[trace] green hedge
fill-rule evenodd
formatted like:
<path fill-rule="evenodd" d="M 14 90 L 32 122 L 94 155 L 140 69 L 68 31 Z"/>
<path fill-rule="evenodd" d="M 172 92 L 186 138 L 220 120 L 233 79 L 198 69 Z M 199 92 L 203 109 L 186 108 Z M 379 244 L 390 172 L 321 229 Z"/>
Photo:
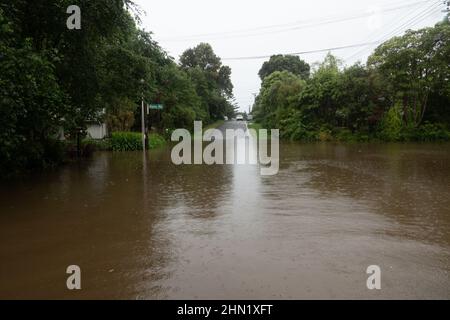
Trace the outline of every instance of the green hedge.
<path fill-rule="evenodd" d="M 113 132 L 111 138 L 111 145 L 113 151 L 131 151 L 142 150 L 142 136 L 140 133 L 130 132 Z"/>
<path fill-rule="evenodd" d="M 163 136 L 155 133 L 154 134 L 150 134 L 149 139 L 149 148 L 152 149 L 158 148 L 164 146 L 166 143 L 166 141 Z"/>
<path fill-rule="evenodd" d="M 93 151 L 110 151 L 112 150 L 111 143 L 110 139 L 105 139 L 99 140 L 88 138 L 82 141 L 81 146 L 84 148 L 93 149 Z"/>
<path fill-rule="evenodd" d="M 133 132 L 113 132 L 111 138 L 111 149 L 114 151 L 135 151 L 142 150 L 142 137 L 141 133 Z M 150 134 L 149 139 L 149 148 L 152 149 L 160 147 L 166 144 L 166 140 L 162 136 L 158 134 Z"/>

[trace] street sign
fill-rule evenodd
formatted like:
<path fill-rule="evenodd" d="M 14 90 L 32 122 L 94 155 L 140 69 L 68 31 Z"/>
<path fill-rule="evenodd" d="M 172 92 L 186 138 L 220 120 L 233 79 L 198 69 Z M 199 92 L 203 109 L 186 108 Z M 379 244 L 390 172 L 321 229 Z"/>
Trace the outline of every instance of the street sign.
<path fill-rule="evenodd" d="M 164 106 L 161 104 L 148 104 L 148 109 L 151 110 L 163 110 Z"/>

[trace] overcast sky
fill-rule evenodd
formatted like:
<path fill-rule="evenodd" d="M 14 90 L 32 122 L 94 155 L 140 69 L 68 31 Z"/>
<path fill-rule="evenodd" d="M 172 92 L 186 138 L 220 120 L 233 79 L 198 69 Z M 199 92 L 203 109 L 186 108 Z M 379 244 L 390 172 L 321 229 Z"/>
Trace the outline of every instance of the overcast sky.
<path fill-rule="evenodd" d="M 224 63 L 232 68 L 232 79 L 234 87 L 234 94 L 241 111 L 247 111 L 254 100 L 253 93 L 259 92 L 260 82 L 257 73 L 265 59 L 228 59 L 233 58 L 263 56 L 310 51 L 354 45 L 377 41 L 388 38 L 392 35 L 399 35 L 408 28 L 416 29 L 426 26 L 431 26 L 442 19 L 445 14 L 440 11 L 444 9 L 443 1 L 433 0 L 339 0 L 304 1 L 298 0 L 221 0 L 134 0 L 146 12 L 142 19 L 142 27 L 147 31 L 154 32 L 154 39 L 173 57 L 177 60 L 183 51 L 196 45 L 201 42 L 207 42 L 211 44 L 216 54 L 221 57 Z M 349 65 L 358 60 L 365 62 L 367 57 L 377 44 L 331 51 Z M 327 52 L 304 53 L 299 56 L 311 64 L 322 60 Z"/>

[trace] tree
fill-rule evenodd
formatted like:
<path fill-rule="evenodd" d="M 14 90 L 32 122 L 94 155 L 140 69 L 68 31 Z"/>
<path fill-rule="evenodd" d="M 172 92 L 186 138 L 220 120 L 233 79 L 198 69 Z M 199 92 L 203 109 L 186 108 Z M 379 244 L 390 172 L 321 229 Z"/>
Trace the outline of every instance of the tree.
<path fill-rule="evenodd" d="M 69 0 L 7 1 L 0 0 L 0 69 L 0 109 L 2 125 L 0 129 L 0 146 L 2 150 L 1 171 L 6 168 L 31 168 L 49 165 L 58 160 L 56 134 L 64 126 L 66 133 L 78 127 L 85 127 L 86 120 L 96 118 L 103 109 L 121 116 L 118 120 L 122 127 L 129 127 L 125 120 L 131 116 L 124 109 L 131 109 L 135 103 L 139 101 L 143 92 L 147 95 L 152 95 L 150 89 L 158 61 L 154 63 L 161 56 L 159 47 L 152 45 L 137 31 L 135 23 L 128 10 L 133 3 L 128 0 L 81 0 L 77 3 L 82 9 L 82 30 L 68 31 L 66 24 L 67 15 L 66 10 L 71 3 Z M 144 79 L 147 85 L 143 87 L 138 85 L 140 79 Z M 146 50 L 153 54 L 148 56 Z"/>
<path fill-rule="evenodd" d="M 340 73 L 338 85 L 339 90 L 342 94 L 339 96 L 338 107 L 335 114 L 337 125 L 341 127 L 346 127 L 353 132 L 360 131 L 368 132 L 373 129 L 381 119 L 381 116 L 388 106 L 390 102 L 386 91 L 375 74 L 360 64 L 356 64 L 345 69 Z"/>
<path fill-rule="evenodd" d="M 277 71 L 264 78 L 259 95 L 257 97 L 253 112 L 257 120 L 259 121 L 268 128 L 279 128 L 280 122 L 284 118 L 289 117 L 290 112 L 294 109 L 298 95 L 305 86 L 305 81 L 299 77 L 287 71 Z"/>
<path fill-rule="evenodd" d="M 2 176 L 13 172 L 19 167 L 25 168 L 46 166 L 52 164 L 52 156 L 59 157 L 59 153 L 52 142 L 52 137 L 57 134 L 59 127 L 70 108 L 66 96 L 58 84 L 55 74 L 55 66 L 51 58 L 39 54 L 33 51 L 31 40 L 22 40 L 15 38 L 14 24 L 4 16 L 0 7 L 0 144 L 0 172 Z"/>
<path fill-rule="evenodd" d="M 295 75 L 296 75 L 305 80 L 309 78 L 310 72 L 310 66 L 305 61 L 301 60 L 298 56 L 288 55 L 274 55 L 270 57 L 269 61 L 264 62 L 258 74 L 263 81 L 265 77 L 276 71 L 288 71 Z"/>
<path fill-rule="evenodd" d="M 162 126 L 165 128 L 175 129 L 176 128 L 192 128 L 194 120 L 203 120 L 207 119 L 207 114 L 206 110 L 202 109 L 200 97 L 196 94 L 195 87 L 184 70 L 179 69 L 175 63 L 172 63 L 165 66 L 159 76 L 160 77 L 159 82 L 163 85 L 158 88 L 158 102 L 165 104 L 165 109 L 162 115 Z"/>
<path fill-rule="evenodd" d="M 186 71 L 195 85 L 197 94 L 201 97 L 203 108 L 208 111 L 209 119 L 214 120 L 221 119 L 225 116 L 233 112 L 234 108 L 229 100 L 233 98 L 233 86 L 231 80 L 231 69 L 227 66 L 222 65 L 220 58 L 214 52 L 211 46 L 205 43 L 202 43 L 195 47 L 187 50 L 180 56 L 180 65 L 182 69 Z"/>
<path fill-rule="evenodd" d="M 10 1 L 0 0 L 0 115 L 2 115 L 0 131 L 1 170 L 14 167 L 21 168 L 41 167 L 51 163 L 52 157 L 56 162 L 57 134 L 63 128 L 69 141 L 84 127 L 88 120 L 106 119 L 110 130 L 125 130 L 136 129 L 141 113 L 139 106 L 141 101 L 163 103 L 166 107 L 156 119 L 152 118 L 152 126 L 158 129 L 181 127 L 191 127 L 194 120 L 204 120 L 219 119 L 234 112 L 231 76 L 231 69 L 223 65 L 210 46 L 204 43 L 185 52 L 180 68 L 152 38 L 151 34 L 139 29 L 136 24 L 137 17 L 131 15 L 135 7 L 132 0 L 81 0 L 76 3 L 82 11 L 82 26 L 80 30 L 68 30 L 66 24 L 68 6 L 72 4 L 69 0 L 40 0 L 34 1 L 20 0 Z"/>
<path fill-rule="evenodd" d="M 402 116 L 405 126 L 417 127 L 421 124 L 427 111 L 430 94 L 434 91 L 438 90 L 449 93 L 450 63 L 450 27 L 446 24 L 440 24 L 433 28 L 427 28 L 416 31 L 408 30 L 404 36 L 392 38 L 378 47 L 368 61 L 369 68 L 380 73 L 391 91 L 392 99 L 401 103 L 402 107 Z"/>
<path fill-rule="evenodd" d="M 336 112 L 340 104 L 342 93 L 339 87 L 340 79 L 339 60 L 329 53 L 313 74 L 308 84 L 299 96 L 299 107 L 311 122 L 318 124 L 324 124 L 337 125 L 336 116 Z"/>
<path fill-rule="evenodd" d="M 371 138 L 379 138 L 385 140 L 419 140 L 424 141 L 449 139 L 450 114 L 448 108 L 450 101 L 450 25 L 447 20 L 432 27 L 414 31 L 408 30 L 405 35 L 393 38 L 379 46 L 369 58 L 367 65 L 358 64 L 345 68 L 335 56 L 328 54 L 323 61 L 315 67 L 311 75 L 298 91 L 292 84 L 291 77 L 278 71 L 270 73 L 276 66 L 277 57 L 282 60 L 282 55 L 275 56 L 261 68 L 260 74 L 262 81 L 261 89 L 254 106 L 255 119 L 268 127 L 275 126 L 279 128 L 281 137 L 292 139 L 327 140 L 334 138 L 341 140 L 357 140 L 366 141 Z M 284 68 L 283 64 L 279 62 L 279 69 Z"/>

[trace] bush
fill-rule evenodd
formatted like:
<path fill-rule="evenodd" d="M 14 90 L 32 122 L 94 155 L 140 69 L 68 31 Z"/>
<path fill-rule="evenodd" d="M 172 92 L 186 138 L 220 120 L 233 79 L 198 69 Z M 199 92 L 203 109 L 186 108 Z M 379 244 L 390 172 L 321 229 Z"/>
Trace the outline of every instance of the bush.
<path fill-rule="evenodd" d="M 114 151 L 133 151 L 142 150 L 142 136 L 140 133 L 132 132 L 113 132 L 111 139 L 111 149 Z"/>
<path fill-rule="evenodd" d="M 142 150 L 142 134 L 135 132 L 113 132 L 110 142 L 110 150 L 117 151 L 133 151 Z M 158 148 L 165 145 L 166 141 L 163 136 L 155 133 L 149 134 L 149 148 L 152 149 Z"/>
<path fill-rule="evenodd" d="M 94 140 L 96 139 L 84 139 L 81 144 L 83 149 L 91 149 L 94 151 L 110 151 L 112 150 L 111 141 L 110 139 Z"/>
<path fill-rule="evenodd" d="M 380 138 L 383 140 L 392 141 L 397 141 L 402 140 L 402 133 L 403 125 L 402 118 L 399 111 L 399 107 L 392 107 L 384 116 L 381 122 Z"/>
<path fill-rule="evenodd" d="M 322 126 L 318 132 L 316 138 L 317 136 L 317 140 L 323 142 L 328 141 L 332 141 L 333 139 L 332 130 L 326 126 Z"/>
<path fill-rule="evenodd" d="M 30 143 L 25 141 L 21 144 L 15 145 L 9 150 L 0 146 L 0 152 L 6 152 L 4 153 L 0 153 L 0 179 L 13 177 L 24 173 L 28 173 L 32 171 L 49 168 L 63 163 L 65 158 L 65 145 L 61 141 L 50 139 L 39 143 Z"/>
<path fill-rule="evenodd" d="M 352 133 L 352 131 L 346 128 L 338 128 L 340 129 L 336 129 L 336 135 L 335 133 L 336 139 L 337 141 L 350 142 L 354 142 L 358 140 L 358 137 Z"/>
<path fill-rule="evenodd" d="M 449 141 L 450 139 L 450 132 L 446 129 L 444 125 L 438 124 L 426 123 L 416 129 L 416 139 L 420 141 Z"/>
<path fill-rule="evenodd" d="M 61 125 L 59 119 L 63 118 L 70 107 L 63 91 L 60 87 L 53 62 L 45 50 L 38 52 L 33 52 L 33 43 L 31 39 L 13 40 L 14 35 L 20 33 L 13 30 L 13 22 L 5 17 L 2 4 L 0 10 L 0 178 L 56 165 L 61 162 L 64 154 L 63 146 L 52 138 Z"/>
<path fill-rule="evenodd" d="M 366 133 L 362 132 L 353 132 L 349 129 L 345 128 L 339 128 L 335 130 L 335 138 L 337 141 L 344 142 L 367 142 L 372 141 L 374 137 Z"/>
<path fill-rule="evenodd" d="M 291 112 L 291 116 L 287 118 L 280 121 L 280 137 L 283 139 L 287 139 L 293 141 L 299 141 L 297 140 L 307 141 L 316 140 L 314 132 L 304 123 L 308 123 L 306 122 L 301 112 L 297 110 Z"/>
<path fill-rule="evenodd" d="M 166 141 L 163 136 L 160 135 L 155 133 L 156 134 L 150 134 L 149 139 L 150 139 L 149 144 L 149 148 L 152 149 L 158 148 L 164 146 L 166 143 Z"/>

